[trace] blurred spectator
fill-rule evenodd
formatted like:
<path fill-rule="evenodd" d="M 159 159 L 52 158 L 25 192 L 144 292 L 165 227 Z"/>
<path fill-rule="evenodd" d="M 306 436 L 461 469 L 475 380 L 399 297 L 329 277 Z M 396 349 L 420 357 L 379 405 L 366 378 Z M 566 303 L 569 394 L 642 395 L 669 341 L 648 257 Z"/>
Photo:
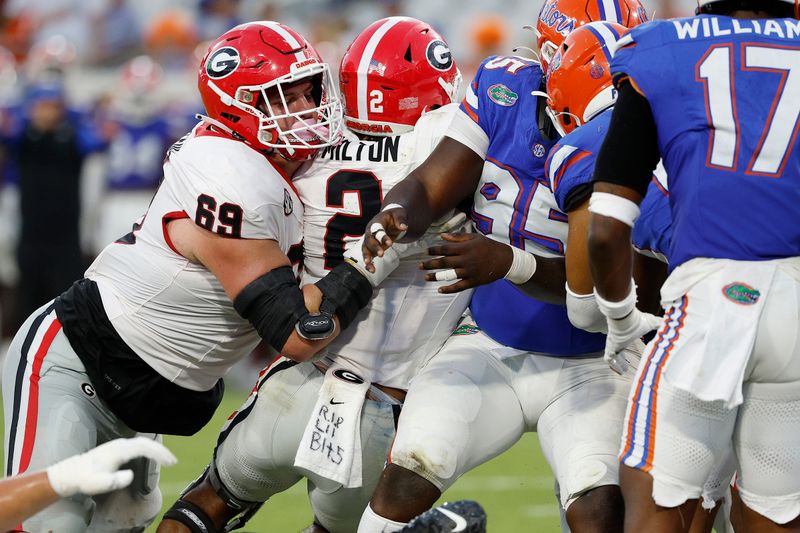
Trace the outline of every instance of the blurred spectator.
<path fill-rule="evenodd" d="M 199 0 L 198 7 L 197 33 L 200 40 L 207 40 L 214 39 L 231 28 L 243 22 L 239 15 L 240 0 Z"/>
<path fill-rule="evenodd" d="M 97 14 L 92 24 L 95 45 L 91 59 L 95 64 L 117 64 L 137 54 L 141 49 L 141 33 L 139 21 L 136 14 L 131 8 L 127 0 L 109 0 L 108 5 L 101 12 Z"/>
<path fill-rule="evenodd" d="M 74 46 L 63 35 L 56 35 L 39 42 L 30 49 L 26 59 L 24 71 L 25 83 L 29 84 L 57 82 L 63 82 L 67 71 L 75 62 L 77 57 L 77 52 Z"/>
<path fill-rule="evenodd" d="M 130 60 L 123 69 L 118 87 L 110 96 L 103 129 L 109 132 L 111 138 L 107 155 L 107 164 L 101 202 L 94 206 L 97 210 L 95 229 L 92 241 L 92 252 L 96 255 L 107 245 L 131 231 L 132 224 L 145 213 L 162 176 L 162 162 L 169 146 L 186 132 L 185 123 L 171 120 L 159 95 L 159 89 L 163 80 L 163 70 L 152 58 L 142 55 Z"/>
<path fill-rule="evenodd" d="M 462 75 L 465 83 L 470 83 L 478 67 L 485 58 L 492 55 L 504 55 L 510 53 L 507 43 L 508 31 L 504 19 L 496 15 L 483 13 L 474 17 L 469 25 L 470 45 L 468 60 L 463 63 Z"/>
<path fill-rule="evenodd" d="M 697 6 L 696 0 L 655 0 L 650 6 L 654 11 L 655 16 L 660 19 L 691 16 Z"/>
<path fill-rule="evenodd" d="M 186 68 L 189 61 L 193 60 L 192 53 L 198 43 L 197 38 L 192 20 L 188 13 L 180 10 L 169 10 L 161 13 L 154 19 L 146 30 L 144 39 L 146 52 L 155 59 L 167 70 L 177 69 L 182 70 Z M 196 68 L 196 63 L 191 65 Z"/>
<path fill-rule="evenodd" d="M 21 226 L 17 251 L 17 260 L 20 274 L 16 318 L 26 317 L 43 303 L 57 295 L 82 275 L 84 266 L 81 255 L 79 229 L 80 205 L 80 179 L 83 162 L 89 153 L 102 148 L 103 144 L 96 132 L 78 113 L 67 109 L 63 85 L 59 82 L 50 81 L 32 85 L 26 92 L 23 112 L 6 140 L 9 158 L 13 159 L 18 171 L 19 209 Z"/>
<path fill-rule="evenodd" d="M 106 0 L 9 0 L 4 7 L 4 15 L 24 20 L 32 25 L 31 44 L 34 46 L 55 36 L 62 36 L 75 47 L 80 57 L 84 57 L 93 48 L 91 25 L 92 18 L 103 8 Z"/>

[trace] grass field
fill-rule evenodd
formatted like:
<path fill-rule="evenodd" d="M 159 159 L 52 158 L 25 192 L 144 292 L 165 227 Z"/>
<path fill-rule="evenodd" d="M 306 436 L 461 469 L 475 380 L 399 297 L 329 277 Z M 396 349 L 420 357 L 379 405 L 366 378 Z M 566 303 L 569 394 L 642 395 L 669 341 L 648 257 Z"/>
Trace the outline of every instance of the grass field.
<path fill-rule="evenodd" d="M 452 500 L 469 498 L 477 500 L 486 508 L 489 518 L 489 533 L 501 533 L 521 531 L 543 533 L 559 531 L 558 511 L 553 491 L 553 483 L 550 471 L 540 451 L 535 435 L 527 435 L 515 446 L 503 455 L 464 476 L 445 495 L 445 499 Z M 161 484 L 165 505 L 170 505 L 186 485 L 198 475 L 209 459 L 218 430 L 229 413 L 238 407 L 244 396 L 231 391 L 225 398 L 213 421 L 200 433 L 193 437 L 166 437 L 165 442 L 180 459 L 176 466 L 162 470 Z M 307 501 L 305 484 L 301 482 L 267 502 L 258 514 L 246 526 L 247 531 L 285 533 L 298 532 L 310 523 L 312 515 Z M 154 526 L 147 531 L 156 531 Z"/>
<path fill-rule="evenodd" d="M 443 497 L 448 500 L 475 499 L 485 507 L 489 516 L 488 529 L 490 533 L 526 532 L 545 533 L 560 531 L 558 513 L 550 471 L 540 451 L 535 435 L 526 435 L 519 443 L 506 453 L 464 476 Z M 210 458 L 217 433 L 227 416 L 240 405 L 246 394 L 230 389 L 212 421 L 203 431 L 192 437 L 165 437 L 165 444 L 178 456 L 179 462 L 176 466 L 163 469 L 160 484 L 166 507 L 172 504 L 183 488 L 199 474 Z M 270 500 L 248 524 L 246 530 L 252 532 L 289 533 L 300 531 L 311 522 L 312 515 L 307 501 L 305 484 L 301 482 Z M 153 532 L 156 528 L 152 526 L 146 531 Z"/>

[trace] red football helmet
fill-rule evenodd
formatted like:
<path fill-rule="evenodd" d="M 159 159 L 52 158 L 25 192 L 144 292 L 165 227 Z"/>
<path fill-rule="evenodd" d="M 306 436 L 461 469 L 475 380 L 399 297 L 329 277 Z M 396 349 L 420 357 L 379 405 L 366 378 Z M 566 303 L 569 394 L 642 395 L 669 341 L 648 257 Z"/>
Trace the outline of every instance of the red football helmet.
<path fill-rule="evenodd" d="M 540 52 L 540 60 L 545 73 L 556 51 L 570 32 L 583 25 L 595 21 L 607 21 L 617 23 L 628 28 L 632 28 L 648 20 L 647 14 L 640 0 L 547 0 L 541 8 L 536 26 L 537 41 Z"/>
<path fill-rule="evenodd" d="M 613 86 L 610 70 L 610 63 L 618 41 L 629 30 L 622 25 L 609 22 L 592 22 L 581 27 L 570 33 L 556 52 L 550 65 L 547 76 L 548 113 L 556 128 L 562 136 L 590 120 L 599 113 L 613 105 L 616 99 L 616 91 Z"/>
<path fill-rule="evenodd" d="M 394 135 L 411 131 L 424 110 L 448 104 L 456 100 L 461 76 L 446 41 L 429 25 L 411 17 L 389 17 L 375 22 L 362 31 L 350 45 L 343 56 L 340 68 L 340 86 L 344 102 L 345 123 L 351 130 L 370 135 Z"/>
<path fill-rule="evenodd" d="M 313 158 L 319 148 L 338 143 L 341 137 L 342 117 L 341 102 L 331 80 L 329 67 L 305 38 L 287 26 L 271 21 L 262 21 L 242 24 L 228 31 L 211 44 L 199 66 L 198 87 L 207 113 L 215 125 L 235 135 L 258 149 L 275 149 L 287 159 L 298 160 Z M 297 113 L 290 111 L 284 91 L 287 86 L 309 78 L 314 84 L 315 109 Z M 277 93 L 281 104 L 270 104 L 268 91 Z M 287 119 L 292 121 L 288 128 L 280 126 Z"/>

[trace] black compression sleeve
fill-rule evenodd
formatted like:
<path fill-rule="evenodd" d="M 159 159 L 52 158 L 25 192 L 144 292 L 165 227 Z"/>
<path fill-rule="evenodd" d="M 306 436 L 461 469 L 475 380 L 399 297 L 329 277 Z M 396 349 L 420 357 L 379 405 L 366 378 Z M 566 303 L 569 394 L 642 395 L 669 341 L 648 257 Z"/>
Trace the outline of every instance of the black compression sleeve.
<path fill-rule="evenodd" d="M 356 316 L 359 310 L 363 308 L 371 299 L 373 291 L 372 283 L 355 268 L 346 262 L 338 265 L 315 284 L 325 296 L 319 310 L 324 313 L 338 316 L 342 330 L 346 328 Z"/>
<path fill-rule="evenodd" d="M 617 84 L 619 93 L 613 112 L 609 128 L 596 162 L 593 178 L 593 182 L 607 182 L 628 187 L 635 190 L 644 196 L 660 156 L 656 126 L 654 121 L 649 103 L 645 97 L 638 93 L 627 78 L 623 78 Z"/>
<path fill-rule="evenodd" d="M 308 313 L 305 305 L 303 296 L 294 273 L 289 265 L 272 270 L 248 284 L 234 299 L 234 308 L 242 317 L 248 319 L 262 338 L 266 341 L 275 349 L 280 352 L 294 329 L 295 325 L 301 317 Z"/>

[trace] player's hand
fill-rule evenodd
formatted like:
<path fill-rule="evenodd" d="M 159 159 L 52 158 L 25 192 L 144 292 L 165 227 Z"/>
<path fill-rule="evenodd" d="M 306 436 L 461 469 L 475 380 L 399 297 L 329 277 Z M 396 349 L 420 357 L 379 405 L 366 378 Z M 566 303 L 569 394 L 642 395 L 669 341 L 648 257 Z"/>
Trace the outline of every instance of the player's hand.
<path fill-rule="evenodd" d="M 306 309 L 312 314 L 319 314 L 319 309 L 323 299 L 323 293 L 315 284 L 311 283 L 302 287 L 302 292 Z"/>
<path fill-rule="evenodd" d="M 607 318 L 608 331 L 605 348 L 604 359 L 614 371 L 621 375 L 625 374 L 629 368 L 637 368 L 642 350 L 636 350 L 636 345 L 641 345 L 640 338 L 645 334 L 659 327 L 663 319 L 655 315 L 645 313 L 634 307 L 632 311 L 624 317 L 619 319 Z"/>
<path fill-rule="evenodd" d="M 455 283 L 438 288 L 440 293 L 447 294 L 458 292 L 503 278 L 510 268 L 513 258 L 511 247 L 477 233 L 443 233 L 440 237 L 448 243 L 429 247 L 428 254 L 435 257 L 420 264 L 421 269 L 438 271 L 426 274 L 425 279 L 429 281 L 442 281 L 459 280 Z"/>
<path fill-rule="evenodd" d="M 375 271 L 372 261 L 373 257 L 379 257 L 397 240 L 403 236 L 408 228 L 406 210 L 401 206 L 391 207 L 390 203 L 389 209 L 385 208 L 374 217 L 367 224 L 362 252 L 366 268 L 371 272 Z"/>
<path fill-rule="evenodd" d="M 85 453 L 71 457 L 53 465 L 47 469 L 48 478 L 54 491 L 63 498 L 76 494 L 95 495 L 120 489 L 128 486 L 133 480 L 133 470 L 119 470 L 120 466 L 137 457 L 144 457 L 163 465 L 173 465 L 178 461 L 167 448 L 158 442 L 142 437 L 127 439 L 118 439 L 101 445 Z"/>

